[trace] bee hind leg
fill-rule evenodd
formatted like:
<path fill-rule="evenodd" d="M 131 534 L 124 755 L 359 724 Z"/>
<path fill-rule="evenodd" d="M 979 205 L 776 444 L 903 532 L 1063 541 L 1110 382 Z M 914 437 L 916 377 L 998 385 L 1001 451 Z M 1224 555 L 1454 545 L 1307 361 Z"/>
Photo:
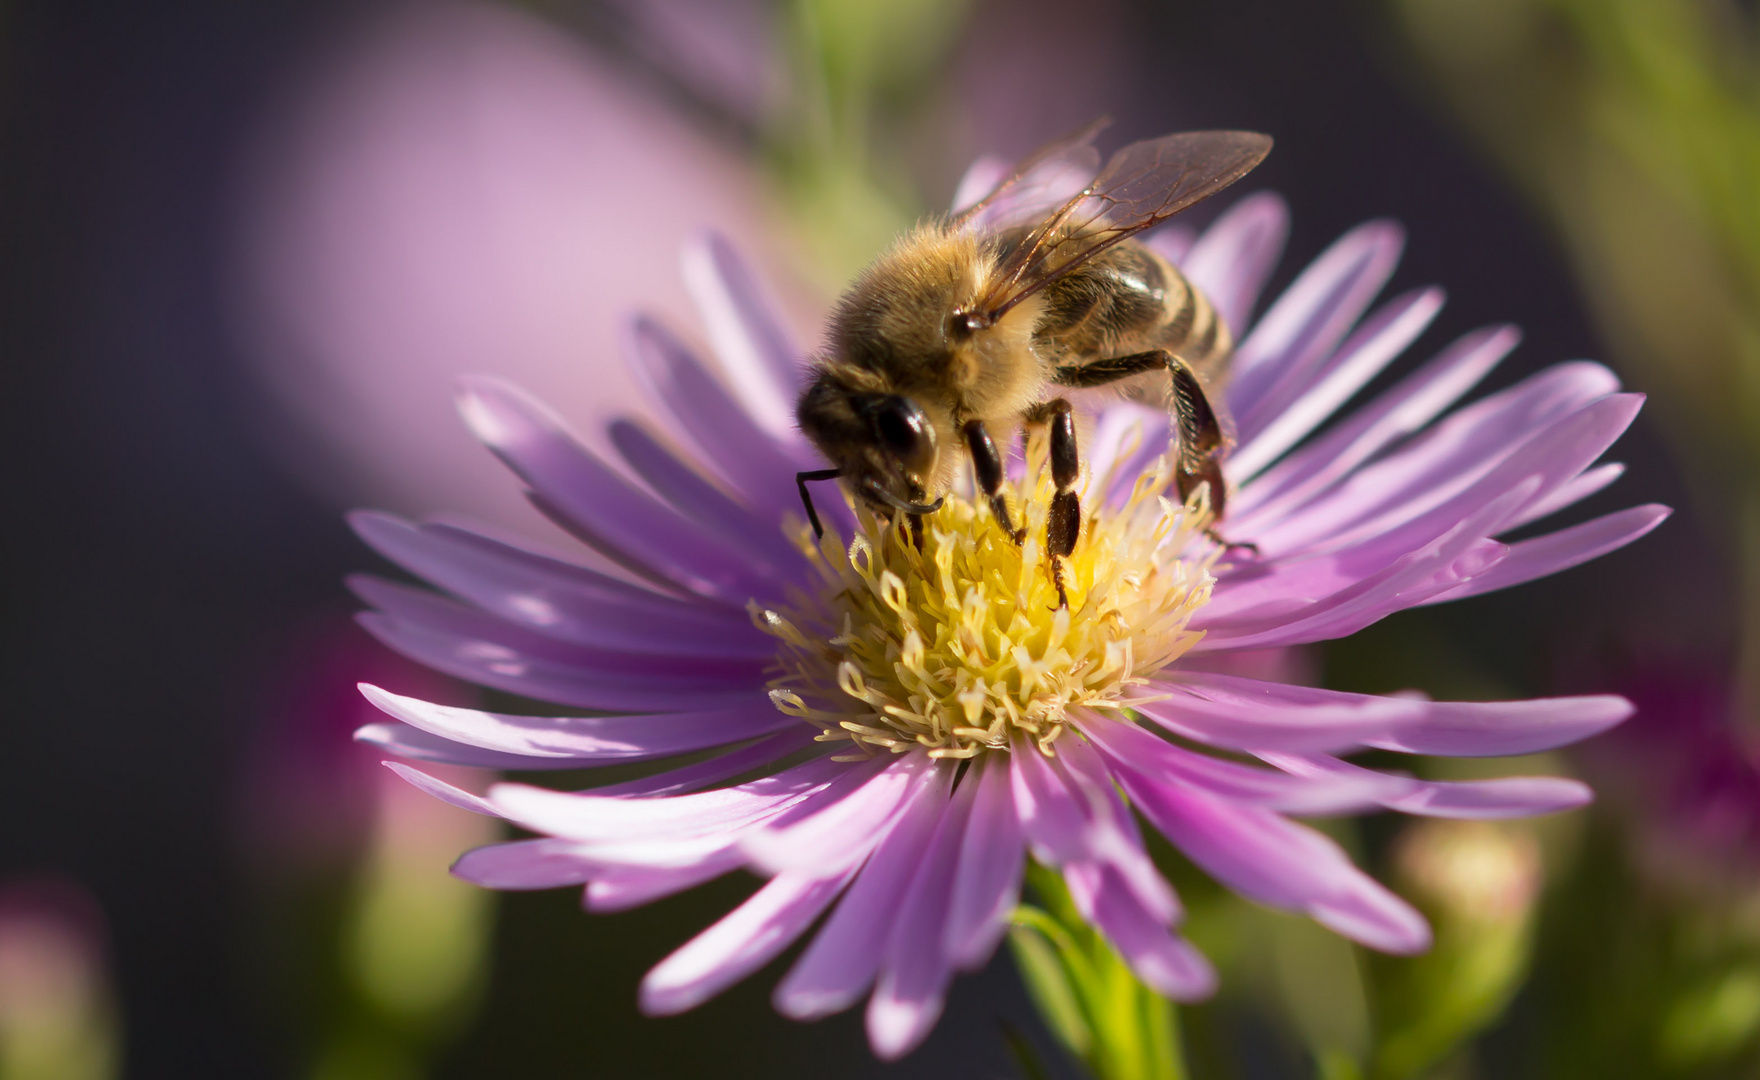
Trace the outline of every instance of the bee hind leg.
<path fill-rule="evenodd" d="M 1169 356 L 1168 368 L 1172 382 L 1175 420 L 1179 428 L 1180 456 L 1176 480 L 1182 501 L 1188 498 L 1200 484 L 1208 484 L 1212 523 L 1203 530 L 1210 540 L 1229 550 L 1244 550 L 1258 555 L 1257 544 L 1227 540 L 1218 531 L 1215 523 L 1222 521 L 1226 509 L 1227 489 L 1221 466 L 1222 458 L 1229 446 L 1225 432 L 1200 383 L 1190 367 L 1176 357 Z"/>
<path fill-rule="evenodd" d="M 988 500 L 994 516 L 1002 530 L 1018 545 L 1024 541 L 1025 531 L 1013 525 L 1005 494 L 1002 489 L 1004 474 L 1004 460 L 982 421 L 974 419 L 965 423 L 962 430 L 973 464 L 978 486 Z"/>
<path fill-rule="evenodd" d="M 1200 484 L 1208 483 L 1213 522 L 1222 520 L 1228 495 L 1220 464 L 1229 444 L 1221 422 L 1192 366 L 1167 349 L 1153 349 L 1145 352 L 1057 367 L 1052 378 L 1061 385 L 1079 388 L 1096 387 L 1158 369 L 1166 369 L 1171 381 L 1173 418 L 1179 435 L 1179 458 L 1176 478 L 1181 499 L 1189 497 Z M 1257 553 L 1256 544 L 1224 540 L 1213 525 L 1204 530 L 1209 538 L 1228 549 L 1244 549 Z"/>
<path fill-rule="evenodd" d="M 1194 461 L 1186 461 L 1183 456 L 1175 477 L 1177 489 L 1182 501 L 1186 501 L 1202 485 L 1208 484 L 1213 515 L 1213 521 L 1219 519 L 1225 506 L 1226 492 L 1219 459 L 1214 457 L 1199 458 Z M 1259 554 L 1258 546 L 1252 542 L 1230 541 L 1221 535 L 1212 523 L 1204 529 L 1204 535 L 1219 546 L 1231 550 L 1244 550 L 1255 556 Z"/>

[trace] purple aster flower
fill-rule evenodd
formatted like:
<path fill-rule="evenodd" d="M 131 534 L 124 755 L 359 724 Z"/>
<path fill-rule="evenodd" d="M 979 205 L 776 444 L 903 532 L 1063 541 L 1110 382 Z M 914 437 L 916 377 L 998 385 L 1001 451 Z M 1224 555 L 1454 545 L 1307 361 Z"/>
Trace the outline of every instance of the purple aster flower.
<path fill-rule="evenodd" d="M 440 706 L 366 686 L 366 695 L 392 719 L 358 735 L 402 757 L 503 769 L 567 768 L 698 754 L 696 761 L 638 780 L 576 792 L 502 783 L 478 797 L 397 762 L 390 767 L 438 797 L 543 835 L 468 852 L 454 872 L 504 890 L 583 884 L 589 910 L 627 909 L 743 867 L 769 880 L 751 898 L 658 964 L 640 987 L 649 1013 L 685 1011 L 762 966 L 826 917 L 774 994 L 782 1013 L 811 1020 L 868 999 L 869 1039 L 883 1058 L 907 1053 L 934 1025 L 953 974 L 985 963 L 1016 904 L 1026 855 L 1060 870 L 1076 903 L 1150 987 L 1178 1001 L 1205 997 L 1217 977 L 1180 932 L 1181 902 L 1147 856 L 1133 809 L 1218 880 L 1250 899 L 1300 913 L 1376 950 L 1415 953 L 1431 940 L 1424 918 L 1297 817 L 1380 810 L 1472 820 L 1574 808 L 1590 797 L 1579 782 L 1537 776 L 1448 784 L 1374 771 L 1344 760 L 1362 748 L 1442 755 L 1519 755 L 1571 743 L 1621 722 L 1631 707 L 1614 695 L 1467 704 L 1343 693 L 1229 673 L 1228 656 L 1343 637 L 1398 610 L 1501 589 L 1564 569 L 1635 540 L 1668 513 L 1647 505 L 1514 543 L 1495 539 L 1600 490 L 1620 468 L 1593 464 L 1634 418 L 1641 402 L 1596 363 L 1565 364 L 1450 412 L 1517 341 L 1508 326 L 1471 333 L 1354 412 L 1315 432 L 1419 334 L 1441 305 L 1439 290 L 1418 289 L 1368 311 L 1401 252 L 1399 227 L 1373 221 L 1337 240 L 1242 337 L 1225 394 L 1239 429 L 1227 533 L 1258 546 L 1254 557 L 1212 543 L 1204 502 L 1171 499 L 1167 417 L 1136 404 L 1103 400 L 1092 414 L 1082 498 L 1090 520 L 1068 565 L 1069 607 L 1060 609 L 1039 547 L 1049 490 L 1035 449 L 1011 476 L 1030 539 L 1017 548 L 965 492 L 928 518 L 922 545 L 847 505 L 826 507 L 827 537 L 815 543 L 799 509 L 794 473 L 822 466 L 791 423 L 803 360 L 742 261 L 713 236 L 688 249 L 684 267 L 723 375 L 653 320 L 628 326 L 628 357 L 671 424 L 663 436 L 629 420 L 610 425 L 617 465 L 588 452 L 546 408 L 502 382 L 467 381 L 460 402 L 468 425 L 525 483 L 531 501 L 585 544 L 563 555 L 453 523 L 414 524 L 371 512 L 353 518 L 368 544 L 451 596 L 360 578 L 367 627 L 396 649 L 455 676 L 582 713 L 531 717 Z M 1287 233 L 1284 203 L 1263 194 L 1243 200 L 1200 236 L 1166 231 L 1151 240 L 1184 268 L 1232 326 L 1242 327 Z"/>

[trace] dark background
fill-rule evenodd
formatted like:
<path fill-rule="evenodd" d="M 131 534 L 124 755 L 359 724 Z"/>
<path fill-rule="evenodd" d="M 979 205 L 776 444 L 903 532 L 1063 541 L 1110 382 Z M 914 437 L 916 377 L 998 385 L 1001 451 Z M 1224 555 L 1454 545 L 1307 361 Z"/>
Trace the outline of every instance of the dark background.
<path fill-rule="evenodd" d="M 0 879 L 53 869 L 88 883 L 106 912 L 130 1077 L 279 1076 L 294 1072 L 300 1035 L 253 962 L 258 906 L 236 830 L 237 767 L 276 657 L 311 613 L 348 608 L 342 575 L 374 564 L 337 515 L 282 473 L 257 434 L 268 408 L 228 332 L 223 304 L 232 168 L 255 123 L 289 75 L 361 16 L 350 4 L 16 3 L 0 12 L 0 338 L 6 381 L 7 628 Z M 1545 228 L 1440 116 L 1382 46 L 1375 9 L 1335 0 L 1261 0 L 1208 4 L 1145 1 L 1121 10 L 1126 36 L 1105 46 L 1124 92 L 1115 140 L 1198 126 L 1238 126 L 1274 132 L 1278 149 L 1254 180 L 1289 197 L 1295 228 L 1275 289 L 1341 231 L 1371 216 L 1395 216 L 1410 229 L 1408 252 L 1389 292 L 1439 281 L 1452 299 L 1416 355 L 1488 321 L 1517 321 L 1528 336 L 1493 388 L 1560 359 L 1602 354 Z M 953 1012 L 922 1052 L 884 1070 L 862 1048 L 858 1013 L 805 1029 L 772 1016 L 766 1002 L 773 970 L 691 1017 L 636 1028 L 633 1001 L 639 971 L 746 886 L 730 881 L 641 912 L 589 920 L 564 893 L 506 899 L 488 1003 L 439 1070 L 442 1075 L 827 1075 L 827 1060 L 842 1074 L 963 1075 L 1004 1069 L 992 1015 L 1029 1015 L 1007 964 L 959 985 Z M 1555 580 L 1407 619 L 1331 662 L 1339 672 L 1375 671 L 1363 658 L 1399 639 L 1447 641 L 1516 692 L 1546 691 L 1568 659 L 1553 643 L 1634 635 L 1719 642 L 1732 622 L 1716 551 L 1708 549 L 1664 451 L 1642 419 L 1613 455 L 1633 466 L 1625 481 L 1581 509 L 1583 516 L 1651 500 L 1685 509 L 1658 536 Z M 1645 623 L 1622 626 L 1614 613 L 1663 558 L 1687 568 L 1665 597 L 1645 592 Z"/>

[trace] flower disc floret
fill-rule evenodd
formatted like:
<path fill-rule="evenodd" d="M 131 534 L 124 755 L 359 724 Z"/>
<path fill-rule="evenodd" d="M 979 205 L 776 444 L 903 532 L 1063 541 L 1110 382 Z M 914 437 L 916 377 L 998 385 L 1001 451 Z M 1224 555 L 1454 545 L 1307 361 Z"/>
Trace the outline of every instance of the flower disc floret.
<path fill-rule="evenodd" d="M 1052 486 L 1039 469 L 1012 486 L 1015 504 L 1026 511 L 1026 537 L 1018 544 L 1002 530 L 987 508 L 956 492 L 926 522 L 920 549 L 908 528 L 859 511 L 861 530 L 846 546 L 835 532 L 805 545 L 821 583 L 819 592 L 786 612 L 753 604 L 754 619 L 782 642 L 770 696 L 779 708 L 821 727 L 820 741 L 849 740 L 855 757 L 922 746 L 936 758 L 967 758 L 1028 739 L 1048 753 L 1076 708 L 1123 710 L 1143 699 L 1147 678 L 1171 663 L 1203 636 L 1186 625 L 1211 592 L 1208 559 L 1190 559 L 1188 545 L 1209 518 L 1200 501 L 1185 506 L 1168 499 L 1171 469 L 1165 460 L 1138 480 L 1122 508 L 1095 508 L 1062 572 L 1069 602 L 1062 607 L 1042 540 Z"/>

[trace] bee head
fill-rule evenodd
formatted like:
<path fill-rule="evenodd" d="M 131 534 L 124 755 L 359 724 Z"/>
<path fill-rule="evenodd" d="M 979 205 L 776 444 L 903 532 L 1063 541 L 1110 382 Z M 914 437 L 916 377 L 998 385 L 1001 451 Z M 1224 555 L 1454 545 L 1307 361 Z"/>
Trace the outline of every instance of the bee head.
<path fill-rule="evenodd" d="M 829 369 L 821 368 L 800 399 L 797 415 L 802 430 L 841 471 L 851 489 L 874 508 L 924 514 L 940 504 L 925 502 L 940 460 L 939 441 L 935 425 L 925 411 L 907 395 L 866 390 L 848 385 Z"/>

